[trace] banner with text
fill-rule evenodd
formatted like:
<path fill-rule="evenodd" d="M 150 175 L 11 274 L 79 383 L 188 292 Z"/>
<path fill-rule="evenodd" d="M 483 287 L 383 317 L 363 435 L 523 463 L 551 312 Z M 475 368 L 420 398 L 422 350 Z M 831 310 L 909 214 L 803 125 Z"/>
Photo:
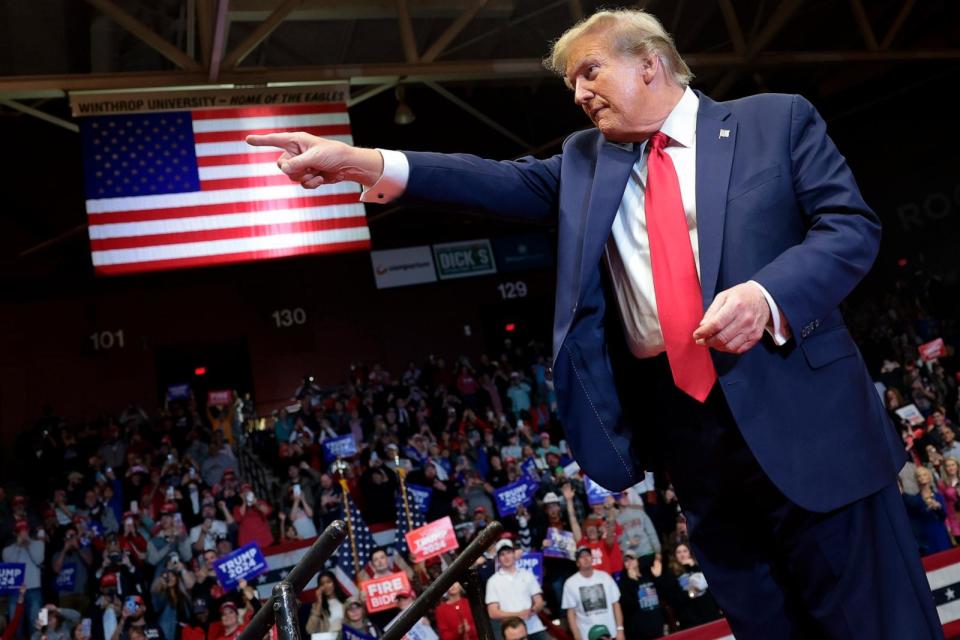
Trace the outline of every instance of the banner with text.
<path fill-rule="evenodd" d="M 929 342 L 922 344 L 918 347 L 919 354 L 922 359 L 927 362 L 932 361 L 947 355 L 946 347 L 943 338 L 938 338 Z"/>
<path fill-rule="evenodd" d="M 21 585 L 23 584 L 25 572 L 25 564 L 21 563 L 0 563 L 0 594 L 11 594 L 16 593 Z"/>
<path fill-rule="evenodd" d="M 589 506 L 590 505 L 603 504 L 609 495 L 619 496 L 619 492 L 613 492 L 604 488 L 590 479 L 585 474 L 583 478 Z"/>
<path fill-rule="evenodd" d="M 325 460 L 329 462 L 341 457 L 349 457 L 357 453 L 357 446 L 352 434 L 349 434 L 335 438 L 327 439 L 322 442 Z"/>
<path fill-rule="evenodd" d="M 425 514 L 429 509 L 433 492 L 432 488 L 426 487 L 411 483 L 406 483 L 407 494 L 411 509 L 415 509 L 421 513 Z"/>
<path fill-rule="evenodd" d="M 433 260 L 433 255 L 429 246 L 417 246 L 388 250 L 372 251 L 370 255 L 377 289 L 392 288 L 432 282 L 436 282 L 437 278 Z"/>
<path fill-rule="evenodd" d="M 207 401 L 208 406 L 227 405 L 232 402 L 232 391 L 228 390 L 216 390 L 212 391 L 209 391 Z"/>
<path fill-rule="evenodd" d="M 268 570 L 268 565 L 257 543 L 253 542 L 246 545 L 215 561 L 214 565 L 216 573 L 220 583 L 225 590 L 229 591 L 237 587 L 241 580 L 249 580 L 260 575 Z"/>
<path fill-rule="evenodd" d="M 526 506 L 530 504 L 534 497 L 538 484 L 529 478 L 522 478 L 522 479 L 495 490 L 496 505 L 498 513 L 502 517 L 514 514 L 519 506 Z"/>
<path fill-rule="evenodd" d="M 55 582 L 55 587 L 58 592 L 73 592 L 76 587 L 76 581 L 77 567 L 75 563 L 70 563 L 62 566 L 61 570 L 57 575 Z"/>
<path fill-rule="evenodd" d="M 410 553 L 411 558 L 413 562 L 421 562 L 446 552 L 455 550 L 459 547 L 450 516 L 439 519 L 424 526 L 406 533 L 405 537 Z"/>
<path fill-rule="evenodd" d="M 535 552 L 529 551 L 522 554 L 516 561 L 516 566 L 520 568 L 529 570 L 534 574 L 541 585 L 543 584 L 543 562 L 544 554 L 541 552 Z"/>
<path fill-rule="evenodd" d="M 550 543 L 543 546 L 543 553 L 545 557 L 561 558 L 566 559 L 573 560 L 575 553 L 575 543 L 573 533 L 556 528 L 552 527 L 547 529 L 547 536 L 546 540 Z"/>
<path fill-rule="evenodd" d="M 368 613 L 374 613 L 397 607 L 396 601 L 396 594 L 402 592 L 411 590 L 409 580 L 405 572 L 401 571 L 362 582 L 360 586 L 365 598 Z"/>
<path fill-rule="evenodd" d="M 470 277 L 496 273 L 496 266 L 491 245 L 489 239 L 440 244 L 433 245 L 433 252 L 439 277 L 442 280 Z"/>

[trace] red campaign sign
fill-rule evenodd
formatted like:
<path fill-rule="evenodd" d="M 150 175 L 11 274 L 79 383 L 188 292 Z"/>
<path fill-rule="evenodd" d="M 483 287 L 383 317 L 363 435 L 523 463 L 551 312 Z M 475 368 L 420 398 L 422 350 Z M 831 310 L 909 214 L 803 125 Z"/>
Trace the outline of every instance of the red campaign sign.
<path fill-rule="evenodd" d="M 450 516 L 448 516 L 406 533 L 405 535 L 411 558 L 413 562 L 420 562 L 458 548 L 458 544 Z"/>
<path fill-rule="evenodd" d="M 360 586 L 365 598 L 366 608 L 369 613 L 374 613 L 396 607 L 396 594 L 411 590 L 407 574 L 402 571 L 362 582 Z"/>
<path fill-rule="evenodd" d="M 231 403 L 232 399 L 232 391 L 228 390 L 220 390 L 216 391 L 208 391 L 208 400 L 207 402 L 208 406 L 223 405 L 227 405 Z"/>
<path fill-rule="evenodd" d="M 942 338 L 938 338 L 932 341 L 919 345 L 918 350 L 921 358 L 925 361 L 931 361 L 947 355 L 946 347 Z"/>

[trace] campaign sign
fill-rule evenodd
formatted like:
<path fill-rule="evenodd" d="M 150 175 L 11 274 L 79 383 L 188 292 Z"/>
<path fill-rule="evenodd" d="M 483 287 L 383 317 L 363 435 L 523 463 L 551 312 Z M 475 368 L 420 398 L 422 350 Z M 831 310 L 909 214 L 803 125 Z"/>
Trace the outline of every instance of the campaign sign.
<path fill-rule="evenodd" d="M 214 566 L 218 579 L 223 588 L 228 591 L 236 588 L 241 580 L 249 580 L 264 573 L 268 570 L 268 565 L 257 543 L 253 542 L 246 545 L 215 561 Z"/>
<path fill-rule="evenodd" d="M 915 426 L 923 424 L 925 420 L 922 414 L 916 406 L 917 405 L 911 403 L 895 410 L 895 413 L 906 423 L 911 426 Z"/>
<path fill-rule="evenodd" d="M 534 458 L 527 458 L 520 466 L 523 475 L 539 483 L 539 476 L 536 461 Z"/>
<path fill-rule="evenodd" d="M 352 433 L 334 438 L 327 439 L 322 442 L 324 450 L 325 461 L 330 462 L 341 457 L 348 457 L 357 454 L 357 448 Z"/>
<path fill-rule="evenodd" d="M 376 639 L 372 636 L 352 628 L 344 624 L 341 630 L 343 640 L 374 640 Z"/>
<path fill-rule="evenodd" d="M 231 404 L 232 398 L 232 391 L 227 390 L 208 391 L 208 400 L 207 402 L 208 406 L 223 405 Z"/>
<path fill-rule="evenodd" d="M 398 593 L 410 590 L 410 585 L 406 573 L 401 571 L 362 582 L 360 586 L 365 598 L 366 606 L 368 613 L 374 613 L 397 607 L 395 600 Z"/>
<path fill-rule="evenodd" d="M 541 586 L 543 582 L 543 561 L 544 553 L 528 551 L 521 555 L 516 561 L 516 566 L 520 568 L 528 570 L 534 574 Z"/>
<path fill-rule="evenodd" d="M 431 501 L 433 489 L 419 485 L 410 483 L 406 483 L 407 494 L 410 507 L 421 513 L 426 513 L 429 509 Z"/>
<path fill-rule="evenodd" d="M 584 480 L 585 488 L 589 505 L 603 504 L 608 496 L 613 495 L 618 496 L 619 493 L 610 491 L 606 489 L 594 482 L 588 477 L 584 475 Z"/>
<path fill-rule="evenodd" d="M 190 393 L 190 386 L 188 383 L 178 384 L 167 386 L 167 399 L 172 401 L 189 399 Z"/>
<path fill-rule="evenodd" d="M 553 527 L 547 528 L 547 541 L 551 544 L 543 546 L 543 556 L 548 557 L 560 558 L 573 560 L 575 551 L 575 542 L 572 532 L 564 531 Z"/>
<path fill-rule="evenodd" d="M 25 564 L 21 563 L 0 563 L 0 594 L 11 594 L 17 592 L 19 588 L 23 583 L 25 574 Z"/>
<path fill-rule="evenodd" d="M 405 537 L 410 553 L 413 562 L 421 562 L 446 552 L 455 550 L 459 547 L 451 520 L 448 516 L 432 522 L 424 526 L 405 533 Z"/>
<path fill-rule="evenodd" d="M 538 487 L 537 483 L 533 482 L 528 478 L 524 478 L 495 490 L 496 505 L 498 513 L 502 517 L 514 514 L 519 506 L 526 506 L 530 504 Z"/>
<path fill-rule="evenodd" d="M 942 338 L 938 338 L 929 342 L 919 345 L 918 350 L 920 357 L 925 361 L 931 361 L 947 355 L 946 347 Z"/>
<path fill-rule="evenodd" d="M 62 566 L 61 570 L 57 576 L 55 582 L 56 590 L 62 592 L 73 592 L 76 585 L 76 577 L 77 567 L 75 563 L 69 563 Z"/>
<path fill-rule="evenodd" d="M 438 636 L 432 628 L 421 620 L 416 623 L 404 636 L 404 640 L 439 640 Z"/>

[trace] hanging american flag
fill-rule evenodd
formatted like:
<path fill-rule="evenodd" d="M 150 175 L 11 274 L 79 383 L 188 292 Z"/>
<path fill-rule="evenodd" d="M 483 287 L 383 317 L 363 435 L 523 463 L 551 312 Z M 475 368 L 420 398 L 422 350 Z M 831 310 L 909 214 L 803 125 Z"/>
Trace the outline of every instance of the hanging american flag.
<path fill-rule="evenodd" d="M 426 523 L 423 512 L 419 509 L 413 497 L 408 494 L 408 499 L 410 523 L 412 526 L 408 526 L 407 512 L 405 510 L 401 491 L 398 489 L 396 496 L 396 510 L 397 514 L 396 525 L 396 541 L 394 545 L 399 553 L 406 557 L 408 553 L 408 547 L 405 536 L 408 531 L 424 526 Z"/>
<path fill-rule="evenodd" d="M 362 570 L 368 562 L 373 551 L 377 545 L 367 525 L 348 492 L 346 492 L 345 500 L 348 505 L 348 511 L 342 515 L 342 519 L 348 523 L 348 538 L 341 544 L 336 553 L 335 562 L 337 569 L 346 575 L 355 580 L 357 572 L 354 563 L 354 551 L 355 549 L 357 566 Z"/>
<path fill-rule="evenodd" d="M 240 262 L 308 254 L 362 250 L 371 247 L 362 204 L 358 202 L 359 187 L 352 183 L 341 183 L 308 190 L 292 182 L 276 167 L 277 149 L 252 148 L 243 141 L 247 134 L 275 131 L 302 131 L 352 143 L 349 119 L 344 102 L 319 102 L 308 104 L 276 104 L 241 107 L 198 108 L 189 110 L 92 116 L 80 118 L 85 174 L 86 202 L 93 263 L 97 274 L 116 274 Z"/>

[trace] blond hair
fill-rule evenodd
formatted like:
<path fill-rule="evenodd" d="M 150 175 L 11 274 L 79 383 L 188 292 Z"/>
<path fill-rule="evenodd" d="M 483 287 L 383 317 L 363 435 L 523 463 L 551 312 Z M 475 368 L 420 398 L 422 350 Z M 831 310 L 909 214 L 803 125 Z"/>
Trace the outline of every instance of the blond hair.
<path fill-rule="evenodd" d="M 662 64 L 669 72 L 674 82 L 681 86 L 687 86 L 694 75 L 678 52 L 672 38 L 655 16 L 643 10 L 618 9 L 597 12 L 568 29 L 552 46 L 550 54 L 543 61 L 545 68 L 564 78 L 570 50 L 574 42 L 584 35 L 604 32 L 609 38 L 612 49 L 621 54 L 640 56 L 655 52 Z"/>

